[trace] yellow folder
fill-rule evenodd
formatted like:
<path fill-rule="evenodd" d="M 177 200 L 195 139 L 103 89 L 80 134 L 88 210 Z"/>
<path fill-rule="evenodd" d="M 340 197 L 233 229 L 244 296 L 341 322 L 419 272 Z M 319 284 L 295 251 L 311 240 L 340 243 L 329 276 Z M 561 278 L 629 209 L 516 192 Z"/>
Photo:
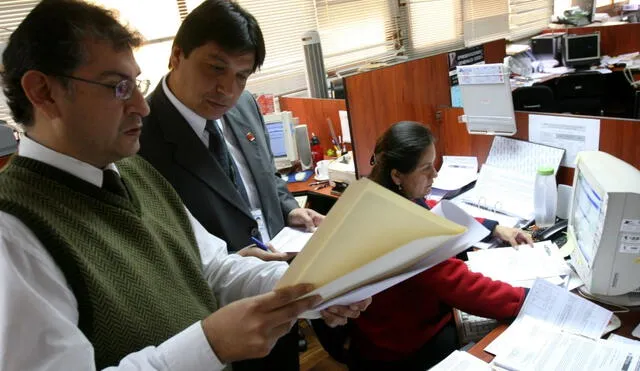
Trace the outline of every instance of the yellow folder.
<path fill-rule="evenodd" d="M 277 288 L 303 283 L 312 283 L 318 289 L 368 264 L 367 271 L 353 282 L 348 283 L 340 290 L 333 292 L 334 296 L 360 286 L 394 274 L 423 258 L 440 245 L 449 239 L 464 232 L 465 228 L 442 217 L 435 215 L 424 208 L 367 179 L 361 179 L 349 186 L 334 206 L 303 249 L 277 284 Z M 400 256 L 389 253 L 416 240 L 422 241 L 409 249 Z M 390 254 L 389 260 L 383 258 Z M 322 297 L 326 301 L 331 297 Z"/>

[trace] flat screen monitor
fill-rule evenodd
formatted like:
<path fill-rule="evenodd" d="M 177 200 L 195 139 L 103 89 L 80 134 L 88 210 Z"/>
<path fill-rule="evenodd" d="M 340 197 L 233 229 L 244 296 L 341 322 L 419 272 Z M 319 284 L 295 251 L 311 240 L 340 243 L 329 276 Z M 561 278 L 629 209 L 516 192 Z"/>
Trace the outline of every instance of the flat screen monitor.
<path fill-rule="evenodd" d="M 584 288 L 589 294 L 602 297 L 608 301 L 626 305 L 640 304 L 640 217 L 640 171 L 629 164 L 604 152 L 591 151 L 579 153 L 574 178 L 572 201 L 570 207 L 567 234 L 568 248 L 572 249 L 571 259 L 577 273 L 585 284 Z"/>
<path fill-rule="evenodd" d="M 592 33 L 594 34 L 576 35 L 565 35 L 563 39 L 563 59 L 565 66 L 579 68 L 584 67 L 586 68 L 594 64 L 599 64 L 600 60 L 600 33 Z"/>

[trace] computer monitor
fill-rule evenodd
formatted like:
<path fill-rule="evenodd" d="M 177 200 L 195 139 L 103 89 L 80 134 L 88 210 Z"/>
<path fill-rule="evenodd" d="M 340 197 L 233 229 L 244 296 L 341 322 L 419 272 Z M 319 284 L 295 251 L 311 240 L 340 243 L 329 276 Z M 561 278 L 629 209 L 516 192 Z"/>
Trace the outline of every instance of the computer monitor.
<path fill-rule="evenodd" d="M 568 34 L 563 37 L 563 43 L 562 54 L 564 65 L 568 67 L 581 68 L 589 68 L 591 65 L 600 63 L 600 34 L 598 33 L 580 35 Z"/>
<path fill-rule="evenodd" d="M 18 145 L 12 128 L 3 124 L 6 123 L 2 120 L 0 120 L 0 158 L 11 154 L 17 151 Z"/>
<path fill-rule="evenodd" d="M 269 139 L 271 150 L 274 156 L 275 165 L 278 170 L 291 167 L 294 161 L 298 159 L 297 151 L 295 142 L 294 121 L 291 112 L 285 111 L 263 116 Z"/>
<path fill-rule="evenodd" d="M 604 152 L 589 151 L 578 154 L 574 178 L 572 201 L 570 207 L 567 234 L 567 242 L 573 265 L 585 285 L 584 289 L 590 294 L 610 302 L 625 305 L 640 305 L 640 227 L 640 171 L 631 165 Z"/>

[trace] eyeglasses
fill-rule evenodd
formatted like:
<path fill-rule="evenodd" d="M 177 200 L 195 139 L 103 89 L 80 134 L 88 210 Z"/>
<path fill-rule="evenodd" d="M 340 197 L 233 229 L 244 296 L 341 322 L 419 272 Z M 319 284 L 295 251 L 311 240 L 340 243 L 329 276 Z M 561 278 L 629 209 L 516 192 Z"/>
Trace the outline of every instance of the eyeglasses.
<path fill-rule="evenodd" d="M 114 90 L 114 94 L 116 98 L 122 100 L 126 100 L 130 99 L 132 95 L 135 88 L 137 88 L 143 96 L 147 93 L 150 85 L 150 81 L 145 79 L 146 80 L 136 80 L 124 79 L 114 85 L 81 78 L 68 75 L 55 75 L 57 76 L 70 79 L 92 84 L 103 86 Z"/>

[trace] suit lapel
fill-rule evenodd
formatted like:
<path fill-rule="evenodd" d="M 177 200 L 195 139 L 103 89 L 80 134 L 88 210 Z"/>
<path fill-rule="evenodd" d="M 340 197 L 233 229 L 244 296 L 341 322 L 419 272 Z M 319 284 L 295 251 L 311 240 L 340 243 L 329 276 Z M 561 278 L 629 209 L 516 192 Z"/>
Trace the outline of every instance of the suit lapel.
<path fill-rule="evenodd" d="M 156 113 L 156 121 L 161 128 L 166 142 L 173 144 L 175 162 L 199 179 L 216 192 L 252 219 L 252 216 L 241 197 L 230 180 L 188 123 L 166 96 L 160 83 L 149 100 L 151 110 Z"/>

